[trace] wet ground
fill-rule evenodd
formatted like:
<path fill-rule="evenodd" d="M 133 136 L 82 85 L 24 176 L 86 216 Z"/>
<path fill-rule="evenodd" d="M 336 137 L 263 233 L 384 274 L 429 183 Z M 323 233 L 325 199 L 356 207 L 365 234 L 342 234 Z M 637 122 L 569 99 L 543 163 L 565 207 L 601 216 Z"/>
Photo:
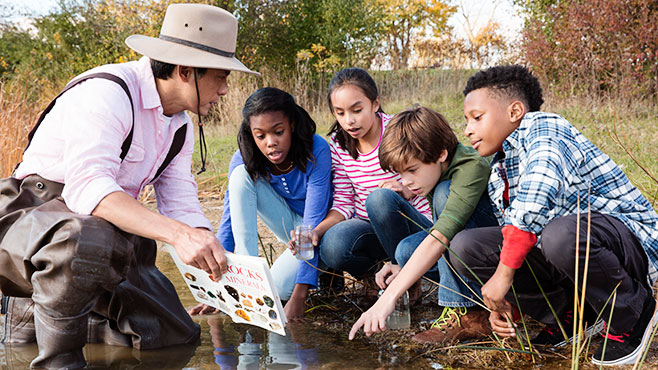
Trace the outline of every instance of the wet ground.
<path fill-rule="evenodd" d="M 516 341 L 497 342 L 492 339 L 461 345 L 441 347 L 415 344 L 410 338 L 416 333 L 427 328 L 440 314 L 433 285 L 427 282 L 423 283 L 424 299 L 411 309 L 411 328 L 402 330 L 390 330 L 368 338 L 361 334 L 353 341 L 347 341 L 347 333 L 360 314 L 373 301 L 366 296 L 366 290 L 361 284 L 348 281 L 343 292 L 323 290 L 311 293 L 307 302 L 308 311 L 304 322 L 289 324 L 285 337 L 248 325 L 232 323 L 229 318 L 221 314 L 195 317 L 195 321 L 201 325 L 201 339 L 197 345 L 174 347 L 151 351 L 137 351 L 132 349 L 95 344 L 87 345 L 84 350 L 90 368 L 139 369 L 356 369 L 392 368 L 409 369 L 438 369 L 442 368 L 461 369 L 571 369 L 571 346 L 559 351 L 541 348 L 535 356 L 516 352 L 520 347 Z M 26 369 L 37 353 L 36 345 L 6 346 L 0 345 L 0 369 Z M 191 307 L 196 303 L 166 250 L 160 250 L 157 265 L 173 282 L 185 307 Z M 262 236 L 265 253 L 275 255 L 283 246 L 262 226 L 258 233 Z M 221 201 L 210 198 L 203 201 L 204 209 L 216 228 L 221 214 Z M 654 342 L 643 369 L 658 369 L 657 346 Z M 531 322 L 529 326 L 530 337 L 534 336 L 542 326 Z M 578 368 L 585 369 L 599 368 L 583 361 Z M 589 356 L 599 342 L 593 341 Z M 0 335 L 3 331 L 2 322 L 4 317 L 0 316 Z"/>

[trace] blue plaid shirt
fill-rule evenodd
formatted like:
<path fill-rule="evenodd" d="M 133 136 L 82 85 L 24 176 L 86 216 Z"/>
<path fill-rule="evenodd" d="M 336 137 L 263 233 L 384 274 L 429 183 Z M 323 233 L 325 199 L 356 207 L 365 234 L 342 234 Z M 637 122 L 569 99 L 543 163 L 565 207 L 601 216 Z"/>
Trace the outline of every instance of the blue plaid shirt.
<path fill-rule="evenodd" d="M 488 190 L 497 217 L 501 225 L 513 225 L 522 230 L 534 233 L 539 236 L 546 225 L 555 218 L 577 213 L 577 198 L 580 197 L 580 213 L 588 213 L 588 191 L 591 210 L 612 216 L 623 222 L 636 236 L 643 246 L 649 260 L 649 278 L 652 283 L 658 278 L 658 216 L 650 204 L 615 163 L 586 138 L 564 118 L 553 113 L 533 112 L 525 115 L 520 125 L 503 143 L 503 152 L 496 155 L 493 160 Z M 505 204 L 503 198 L 506 177 L 509 183 L 509 205 Z"/>

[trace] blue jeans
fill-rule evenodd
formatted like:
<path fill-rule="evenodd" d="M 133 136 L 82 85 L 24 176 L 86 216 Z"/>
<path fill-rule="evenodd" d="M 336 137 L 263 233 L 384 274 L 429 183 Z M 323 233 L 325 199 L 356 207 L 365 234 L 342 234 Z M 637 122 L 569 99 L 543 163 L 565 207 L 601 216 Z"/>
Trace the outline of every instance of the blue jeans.
<path fill-rule="evenodd" d="M 235 168 L 229 178 L 229 196 L 231 216 L 231 227 L 235 242 L 235 253 L 258 256 L 258 246 L 257 215 L 282 243 L 287 243 L 291 231 L 298 225 L 302 223 L 302 217 L 296 213 L 289 207 L 284 198 L 277 193 L 267 181 L 261 178 L 254 182 L 248 174 L 244 165 Z M 299 262 L 286 247 L 286 250 L 276 259 L 271 268 L 271 273 L 277 290 L 282 300 L 288 300 L 295 286 Z M 314 257 L 317 258 L 317 249 Z"/>
<path fill-rule="evenodd" d="M 400 229 L 399 225 L 410 222 L 400 212 L 412 219 L 425 218 L 415 208 L 404 206 L 405 200 L 395 192 L 385 189 L 379 189 L 370 194 L 367 202 L 371 201 L 371 197 L 378 200 L 379 206 L 372 208 L 373 213 L 368 212 L 375 230 L 382 230 L 377 233 L 383 244 L 392 243 L 398 240 L 395 250 L 395 259 L 401 267 L 407 262 L 417 247 L 428 235 L 430 223 L 425 230 L 410 232 L 405 235 L 393 234 L 393 230 Z M 462 282 L 447 264 L 446 259 L 442 257 L 433 268 L 429 269 L 425 276 L 435 281 L 439 281 L 442 285 L 473 299 L 479 300 Z M 492 209 L 487 192 L 481 198 L 473 214 L 466 224 L 465 229 L 498 225 Z M 439 305 L 454 307 L 469 307 L 476 304 L 472 301 L 443 287 L 439 287 L 438 295 Z M 450 181 L 442 181 L 435 187 L 433 195 L 433 219 L 436 220 L 444 208 L 449 194 Z M 460 275 L 477 296 L 481 298 L 480 285 Z M 381 237 L 385 237 L 390 234 L 387 241 Z"/>
<path fill-rule="evenodd" d="M 320 258 L 329 267 L 339 271 L 346 271 L 351 275 L 357 278 L 363 278 L 368 274 L 376 272 L 378 263 L 388 259 L 388 257 L 378 240 L 376 235 L 369 221 L 357 218 L 354 218 L 342 221 L 331 227 L 324 235 L 321 241 L 320 248 Z"/>

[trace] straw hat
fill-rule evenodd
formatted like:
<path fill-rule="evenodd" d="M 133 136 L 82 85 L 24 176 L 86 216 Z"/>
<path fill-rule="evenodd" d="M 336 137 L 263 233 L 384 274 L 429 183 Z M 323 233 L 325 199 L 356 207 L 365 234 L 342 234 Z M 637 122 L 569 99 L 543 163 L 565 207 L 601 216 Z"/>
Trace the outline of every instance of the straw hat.
<path fill-rule="evenodd" d="M 259 75 L 259 73 L 249 69 L 235 58 L 236 41 L 238 29 L 237 19 L 230 13 L 223 9 L 213 6 L 202 4 L 172 4 L 167 7 L 159 38 L 155 38 L 142 35 L 131 35 L 125 41 L 130 48 L 152 59 L 172 64 L 191 67 L 221 69 L 244 72 Z"/>

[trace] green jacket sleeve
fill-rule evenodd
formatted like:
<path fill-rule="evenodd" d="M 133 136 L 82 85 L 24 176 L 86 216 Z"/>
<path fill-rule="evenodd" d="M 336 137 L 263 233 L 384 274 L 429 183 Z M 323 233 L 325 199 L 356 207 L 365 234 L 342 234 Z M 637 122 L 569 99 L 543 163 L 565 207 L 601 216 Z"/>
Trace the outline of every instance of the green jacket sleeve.
<path fill-rule="evenodd" d="M 473 213 L 482 195 L 486 191 L 490 172 L 489 163 L 470 147 L 466 147 L 460 144 L 448 168 L 442 175 L 439 181 L 451 180 L 450 191 L 445 207 L 432 228 L 437 230 L 449 240 L 453 238 L 455 234 L 462 230 Z"/>

